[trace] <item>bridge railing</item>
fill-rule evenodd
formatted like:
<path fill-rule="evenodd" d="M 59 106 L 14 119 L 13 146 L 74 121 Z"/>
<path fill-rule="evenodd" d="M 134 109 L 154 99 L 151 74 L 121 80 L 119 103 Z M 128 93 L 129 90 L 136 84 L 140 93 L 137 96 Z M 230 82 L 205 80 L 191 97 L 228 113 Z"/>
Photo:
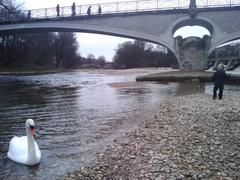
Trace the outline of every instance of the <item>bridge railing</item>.
<path fill-rule="evenodd" d="M 133 12 L 149 11 L 158 10 L 180 9 L 187 8 L 189 4 L 189 0 L 174 0 L 170 1 L 166 0 L 142 0 L 134 1 L 136 0 L 132 1 L 119 2 L 111 3 L 92 4 L 86 5 L 77 5 L 75 6 L 76 12 L 76 16 L 87 15 L 87 11 L 90 5 L 91 7 L 91 15 L 97 15 L 99 6 L 101 6 L 102 14 Z M 57 16 L 56 7 L 53 8 L 37 9 L 30 10 L 31 14 L 31 18 L 39 19 L 46 18 L 52 18 Z M 72 11 L 71 6 L 67 6 L 63 7 L 60 7 L 60 17 L 65 17 L 70 16 L 72 15 Z M 29 10 L 24 10 L 26 11 L 21 11 L 27 16 Z"/>
<path fill-rule="evenodd" d="M 113 14 L 131 12 L 154 11 L 160 10 L 181 9 L 188 9 L 190 0 L 138 0 L 136 1 L 129 1 L 109 3 L 94 4 L 84 5 L 76 5 L 75 8 L 76 13 L 75 16 L 84 16 L 88 15 L 87 11 L 90 5 L 91 7 L 91 15 L 98 15 L 98 9 L 101 5 L 101 14 Z M 24 20 L 28 19 L 30 20 L 50 18 L 58 18 L 57 15 L 56 7 L 51 8 L 37 9 L 27 10 L 15 12 L 8 14 L 7 13 L 0 15 L 0 22 L 3 21 L 7 22 Z M 240 0 L 197 0 L 197 8 L 204 8 L 234 6 L 240 6 Z M 66 6 L 64 7 L 60 7 L 59 17 L 70 17 L 72 14 L 72 6 Z"/>
<path fill-rule="evenodd" d="M 240 5 L 240 1 L 238 0 L 197 0 L 196 2 L 198 7 L 200 8 L 204 8 L 219 7 L 237 6 L 239 6 Z"/>

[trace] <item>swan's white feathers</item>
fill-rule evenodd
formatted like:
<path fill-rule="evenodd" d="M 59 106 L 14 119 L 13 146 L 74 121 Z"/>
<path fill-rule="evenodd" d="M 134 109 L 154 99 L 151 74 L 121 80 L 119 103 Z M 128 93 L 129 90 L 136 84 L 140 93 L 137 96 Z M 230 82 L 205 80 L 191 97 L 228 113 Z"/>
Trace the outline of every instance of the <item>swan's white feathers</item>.
<path fill-rule="evenodd" d="M 34 157 L 30 156 L 30 159 L 28 159 L 28 140 L 29 142 L 28 136 L 24 136 L 20 137 L 14 136 L 9 143 L 9 149 L 7 155 L 10 159 L 19 163 L 30 165 L 38 164 L 40 161 L 41 157 L 41 153 L 39 149 L 38 144 L 32 138 L 32 144 L 35 150 Z M 28 119 L 27 121 L 29 121 Z"/>
<path fill-rule="evenodd" d="M 11 140 L 9 144 L 9 151 L 13 154 L 21 154 L 26 153 L 27 147 L 27 136 L 24 136 L 20 137 L 14 136 Z"/>
<path fill-rule="evenodd" d="M 27 164 L 26 159 L 27 161 L 28 152 L 28 148 L 27 150 L 28 145 L 27 140 L 27 136 L 24 136 L 20 137 L 14 136 L 11 140 L 9 144 L 9 150 L 7 154 L 7 155 L 10 159 L 19 163 Z M 35 141 L 34 143 L 36 151 L 37 158 L 40 160 L 41 158 L 41 153 L 39 149 L 38 145 Z"/>

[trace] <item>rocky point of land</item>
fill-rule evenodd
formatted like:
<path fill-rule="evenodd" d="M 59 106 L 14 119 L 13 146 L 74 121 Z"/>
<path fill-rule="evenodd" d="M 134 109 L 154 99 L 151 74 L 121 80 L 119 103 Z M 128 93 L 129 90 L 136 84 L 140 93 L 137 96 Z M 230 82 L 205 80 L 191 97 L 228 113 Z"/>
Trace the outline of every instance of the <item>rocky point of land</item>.
<path fill-rule="evenodd" d="M 97 161 L 92 163 L 92 165 L 70 173 L 66 175 L 65 179 L 146 179 L 217 179 L 240 179 L 240 98 L 232 96 L 224 96 L 224 100 L 212 100 L 212 95 L 200 94 L 186 96 L 174 97 L 166 101 L 160 108 L 159 112 L 153 117 L 148 120 L 139 123 L 138 128 L 130 133 L 126 134 L 125 141 L 116 140 L 113 146 L 107 150 L 104 154 L 99 155 Z"/>
<path fill-rule="evenodd" d="M 182 82 L 191 80 L 203 82 L 210 82 L 212 81 L 212 77 L 214 72 L 206 71 L 183 71 L 174 70 L 170 71 L 164 71 L 156 73 L 152 72 L 152 74 L 150 74 L 138 76 L 136 78 L 137 81 L 150 81 L 169 82 Z M 233 84 L 239 84 L 240 82 L 240 74 L 232 74 L 232 72 L 230 70 L 228 73 L 227 71 L 228 77 L 226 83 Z"/>

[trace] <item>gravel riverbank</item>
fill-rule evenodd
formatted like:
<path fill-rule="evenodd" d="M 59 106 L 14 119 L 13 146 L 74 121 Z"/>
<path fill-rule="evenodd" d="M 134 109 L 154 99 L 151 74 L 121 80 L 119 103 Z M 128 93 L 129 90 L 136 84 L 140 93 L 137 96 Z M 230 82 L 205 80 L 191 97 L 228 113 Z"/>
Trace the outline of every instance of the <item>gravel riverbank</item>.
<path fill-rule="evenodd" d="M 113 146 L 107 150 L 104 154 L 99 155 L 98 160 L 92 163 L 91 167 L 81 169 L 66 175 L 65 179 L 240 179 L 240 99 L 232 96 L 224 96 L 224 100 L 212 100 L 212 95 L 200 94 L 193 95 L 174 97 L 166 101 L 160 108 L 159 112 L 151 118 L 139 123 L 138 128 L 125 136 L 124 140 L 116 140 Z"/>

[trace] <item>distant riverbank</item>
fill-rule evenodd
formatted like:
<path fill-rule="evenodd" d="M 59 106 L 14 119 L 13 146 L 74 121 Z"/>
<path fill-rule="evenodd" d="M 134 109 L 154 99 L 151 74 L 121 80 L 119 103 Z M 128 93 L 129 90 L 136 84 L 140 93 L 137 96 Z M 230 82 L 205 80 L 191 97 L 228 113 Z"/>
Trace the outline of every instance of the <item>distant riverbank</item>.
<path fill-rule="evenodd" d="M 27 75 L 33 75 L 48 74 L 66 72 L 81 72 L 96 73 L 112 75 L 128 74 L 132 74 L 136 75 L 136 81 L 148 81 L 169 82 L 173 82 L 192 81 L 207 82 L 211 82 L 211 78 L 213 74 L 213 72 L 199 71 L 179 71 L 178 69 L 166 68 L 150 67 L 152 68 L 144 68 L 122 69 L 70 69 L 58 68 L 44 69 L 40 68 L 30 69 L 26 68 L 14 69 L 0 69 L 0 75 L 14 75 L 18 76 Z M 226 72 L 230 75 L 226 83 L 235 84 L 240 84 L 240 74 L 236 73 L 231 74 L 231 72 Z"/>
<path fill-rule="evenodd" d="M 30 75 L 47 74 L 54 73 L 65 72 L 69 71 L 68 69 L 60 68 L 42 68 L 38 67 L 34 68 L 29 68 L 26 67 L 22 68 L 0 68 L 0 75 Z"/>
<path fill-rule="evenodd" d="M 126 134 L 124 140 L 116 139 L 115 144 L 104 153 L 99 155 L 98 160 L 94 162 L 87 168 L 80 169 L 66 175 L 65 179 L 147 179 L 236 179 L 240 178 L 240 154 L 239 150 L 240 144 L 240 99 L 233 96 L 225 96 L 223 100 L 212 100 L 211 95 L 201 94 L 175 97 L 171 98 L 161 105 L 158 113 L 152 117 L 144 121 L 140 122 L 138 128 L 130 133 Z"/>
<path fill-rule="evenodd" d="M 43 68 L 36 68 L 32 69 L 26 68 L 12 69 L 0 68 L 0 75 L 32 75 L 47 74 L 51 73 L 70 72 L 76 72 L 78 71 L 94 73 L 97 72 L 97 73 L 110 74 L 126 74 L 124 73 L 131 74 L 143 74 L 145 75 L 155 73 L 173 71 L 173 69 L 171 68 L 142 68 L 124 69 L 73 69 L 55 68 L 49 68 L 51 69 Z"/>

